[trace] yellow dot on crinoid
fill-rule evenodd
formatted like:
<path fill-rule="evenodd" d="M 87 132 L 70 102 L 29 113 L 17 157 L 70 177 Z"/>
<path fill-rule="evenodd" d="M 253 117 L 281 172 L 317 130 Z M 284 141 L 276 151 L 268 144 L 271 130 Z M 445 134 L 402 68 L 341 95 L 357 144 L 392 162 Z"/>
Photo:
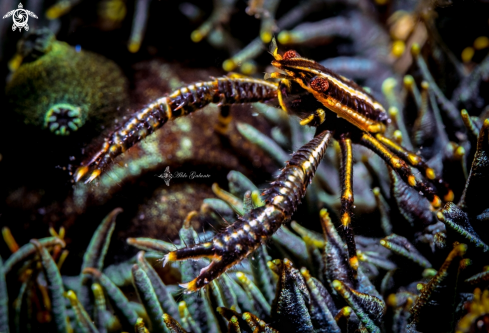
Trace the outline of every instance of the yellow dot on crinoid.
<path fill-rule="evenodd" d="M 475 51 L 474 48 L 470 47 L 466 47 L 462 52 L 461 54 L 461 58 L 464 63 L 467 63 L 471 61 L 473 56 L 474 56 Z"/>
<path fill-rule="evenodd" d="M 191 34 L 191 40 L 196 43 L 200 42 L 204 37 L 202 33 L 198 30 L 194 30 Z"/>
<path fill-rule="evenodd" d="M 236 278 L 237 277 L 239 281 L 243 282 L 247 281 L 247 278 L 245 274 L 241 272 L 237 272 L 236 274 Z"/>
<path fill-rule="evenodd" d="M 456 250 L 459 256 L 463 256 L 466 252 L 468 247 L 466 244 L 460 244 L 456 246 L 454 250 Z"/>
<path fill-rule="evenodd" d="M 390 294 L 387 299 L 387 304 L 392 307 L 398 306 L 397 305 L 397 298 L 395 294 Z"/>
<path fill-rule="evenodd" d="M 321 209 L 320 213 L 320 217 L 323 219 L 329 219 L 329 214 L 327 210 L 328 209 L 322 208 L 324 209 Z"/>
<path fill-rule="evenodd" d="M 413 45 L 412 43 L 411 50 L 411 54 L 416 57 L 417 56 L 418 56 L 421 50 L 420 45 L 416 43 L 414 43 Z"/>
<path fill-rule="evenodd" d="M 123 20 L 126 16 L 127 10 L 124 0 L 109 0 L 99 6 L 98 11 L 98 15 L 103 19 L 109 20 L 115 22 L 119 22 Z"/>
<path fill-rule="evenodd" d="M 391 77 L 385 79 L 382 84 L 382 91 L 385 95 L 386 94 L 392 93 L 393 89 L 395 88 L 397 84 L 397 80 Z"/>
<path fill-rule="evenodd" d="M 474 41 L 474 45 L 473 45 L 476 50 L 484 49 L 485 48 L 489 47 L 489 38 L 485 36 L 480 36 Z"/>
<path fill-rule="evenodd" d="M 406 46 L 404 42 L 405 41 L 397 40 L 393 42 L 392 46 L 391 51 L 394 56 L 398 58 L 402 56 L 404 54 Z"/>
<path fill-rule="evenodd" d="M 300 271 L 302 276 L 307 280 L 309 280 L 311 277 L 310 273 L 307 269 L 303 267 Z"/>
<path fill-rule="evenodd" d="M 186 310 L 187 309 L 186 302 L 184 301 L 180 301 L 178 304 L 179 311 L 183 311 L 182 312 Z"/>
<path fill-rule="evenodd" d="M 292 38 L 291 39 L 291 34 L 287 31 L 283 31 L 278 34 L 277 39 L 280 44 L 286 44 L 290 43 Z"/>
<path fill-rule="evenodd" d="M 339 316 L 341 314 L 342 317 L 349 318 L 353 312 L 353 309 L 351 307 L 347 306 L 343 308 L 342 308 L 337 316 Z"/>
<path fill-rule="evenodd" d="M 459 160 L 461 160 L 465 155 L 465 150 L 463 146 L 459 146 L 455 149 L 454 153 L 454 157 Z"/>
<path fill-rule="evenodd" d="M 403 82 L 405 86 L 410 87 L 414 84 L 414 80 L 413 76 L 409 75 L 405 75 L 407 76 L 404 76 Z"/>
<path fill-rule="evenodd" d="M 380 194 L 380 189 L 378 187 L 374 187 L 376 188 L 372 189 L 372 191 L 375 196 L 379 196 Z"/>
<path fill-rule="evenodd" d="M 230 71 L 234 70 L 237 66 L 236 62 L 232 59 L 228 59 L 223 62 L 222 66 L 225 71 Z"/>
<path fill-rule="evenodd" d="M 336 280 L 335 279 L 332 283 L 333 288 L 338 291 L 338 290 L 343 289 L 343 287 L 340 281 Z"/>
<path fill-rule="evenodd" d="M 389 116 L 392 118 L 396 118 L 398 116 L 399 112 L 398 108 L 393 106 L 388 109 Z"/>
<path fill-rule="evenodd" d="M 243 64 L 240 69 L 241 69 L 241 72 L 246 75 L 251 75 L 255 73 L 256 71 L 256 66 L 253 62 L 249 61 L 248 61 L 244 63 Z"/>
<path fill-rule="evenodd" d="M 263 43 L 267 43 L 267 44 L 271 41 L 273 36 L 271 32 L 269 31 L 263 31 L 262 33 L 261 31 L 260 37 Z"/>
<path fill-rule="evenodd" d="M 140 48 L 140 42 L 135 41 L 131 41 L 128 46 L 128 48 L 129 52 L 134 53 L 138 52 Z"/>
<path fill-rule="evenodd" d="M 437 270 L 436 270 L 432 268 L 428 268 L 426 269 L 422 272 L 422 276 L 425 278 L 430 278 L 434 277 L 437 273 Z"/>
<path fill-rule="evenodd" d="M 76 305 L 76 304 L 78 300 L 76 295 L 72 290 L 68 290 L 70 291 L 66 292 L 65 296 L 70 300 L 72 304 Z"/>
<path fill-rule="evenodd" d="M 396 142 L 400 144 L 400 142 L 401 144 L 403 139 L 402 132 L 399 130 L 395 130 L 393 133 L 393 137 Z"/>

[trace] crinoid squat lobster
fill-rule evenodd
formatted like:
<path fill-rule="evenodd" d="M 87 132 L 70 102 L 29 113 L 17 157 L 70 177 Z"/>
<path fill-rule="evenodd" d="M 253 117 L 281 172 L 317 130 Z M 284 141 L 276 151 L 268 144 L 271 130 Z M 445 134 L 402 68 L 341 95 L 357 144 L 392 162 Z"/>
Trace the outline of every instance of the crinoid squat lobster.
<path fill-rule="evenodd" d="M 87 182 L 94 180 L 110 162 L 115 157 L 162 126 L 167 121 L 198 110 L 211 103 L 226 105 L 239 103 L 270 102 L 276 101 L 287 112 L 301 117 L 301 124 L 317 127 L 315 137 L 294 154 L 278 177 L 264 193 L 266 205 L 252 210 L 208 242 L 194 245 L 171 252 L 165 257 L 165 262 L 170 261 L 203 258 L 211 259 L 211 264 L 202 270 L 197 278 L 183 285 L 190 291 L 198 290 L 244 259 L 269 238 L 284 223 L 290 220 L 316 171 L 331 138 L 339 141 L 341 153 L 341 223 L 348 250 L 351 273 L 355 277 L 358 269 L 358 262 L 351 224 L 352 209 L 354 200 L 352 181 L 352 143 L 363 145 L 381 157 L 389 167 L 396 171 L 406 183 L 424 195 L 435 209 L 441 206 L 442 201 L 437 193 L 441 194 L 444 201 L 453 201 L 453 193 L 444 181 L 436 176 L 434 171 L 417 155 L 408 151 L 383 135 L 389 120 L 382 105 L 355 83 L 330 71 L 312 60 L 302 58 L 296 51 L 287 51 L 283 56 L 279 55 L 274 41 L 271 49 L 274 57 L 273 65 L 284 73 L 270 73 L 267 78 L 280 79 L 279 83 L 231 76 L 190 85 L 160 99 L 137 113 L 107 139 L 102 148 L 84 165 L 79 168 L 75 174 L 76 182 L 86 177 Z M 424 179 L 417 179 L 409 166 L 419 169 L 424 175 Z M 228 116 L 227 109 L 223 107 L 226 113 L 221 113 L 221 117 Z"/>

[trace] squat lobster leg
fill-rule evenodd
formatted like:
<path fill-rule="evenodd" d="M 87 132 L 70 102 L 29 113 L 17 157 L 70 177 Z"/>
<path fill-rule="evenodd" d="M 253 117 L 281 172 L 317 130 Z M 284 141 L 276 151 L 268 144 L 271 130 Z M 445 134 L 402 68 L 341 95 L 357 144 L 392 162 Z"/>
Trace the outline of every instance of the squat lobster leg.
<path fill-rule="evenodd" d="M 442 194 L 444 201 L 453 201 L 454 197 L 454 193 L 453 192 L 445 181 L 439 177 L 436 176 L 434 170 L 428 166 L 424 160 L 420 157 L 397 144 L 391 140 L 380 134 L 376 134 L 376 139 L 389 149 L 392 152 L 402 159 L 411 166 L 412 166 L 423 172 L 426 177 L 434 183 L 440 193 Z"/>
<path fill-rule="evenodd" d="M 356 274 L 358 267 L 358 260 L 356 254 L 356 246 L 352 228 L 351 225 L 352 213 L 352 209 L 354 201 L 353 186 L 353 165 L 352 142 L 348 136 L 344 135 L 339 139 L 339 143 L 341 152 L 341 156 L 340 179 L 342 188 L 341 199 L 341 222 L 343 229 L 344 238 L 347 245 L 350 265 L 353 270 L 354 274 Z"/>
<path fill-rule="evenodd" d="M 320 162 L 325 152 L 332 135 L 331 131 L 323 131 L 301 148 L 294 154 L 271 187 L 265 191 L 265 206 L 254 209 L 241 217 L 236 222 L 214 237 L 212 241 L 172 251 L 166 255 L 165 262 L 201 258 L 212 258 L 211 264 L 202 270 L 197 278 L 183 285 L 189 292 L 196 291 L 221 275 L 228 269 L 240 262 L 255 250 L 278 230 L 280 226 L 289 220 L 306 192 L 306 188 L 311 181 Z"/>
<path fill-rule="evenodd" d="M 442 203 L 441 199 L 435 194 L 435 190 L 422 181 L 416 179 L 407 163 L 395 154 L 391 153 L 385 146 L 371 135 L 367 133 L 363 133 L 360 140 L 360 144 L 368 148 L 375 153 L 385 161 L 387 165 L 393 168 L 409 186 L 415 189 L 425 195 L 435 209 L 440 207 Z"/>

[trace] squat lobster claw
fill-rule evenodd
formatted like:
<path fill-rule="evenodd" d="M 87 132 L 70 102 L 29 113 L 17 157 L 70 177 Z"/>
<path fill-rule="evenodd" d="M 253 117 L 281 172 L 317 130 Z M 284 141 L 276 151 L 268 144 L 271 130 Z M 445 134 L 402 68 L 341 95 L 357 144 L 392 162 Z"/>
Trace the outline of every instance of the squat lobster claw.
<path fill-rule="evenodd" d="M 85 182 L 89 183 L 98 177 L 113 159 L 164 125 L 167 121 L 190 114 L 212 103 L 222 105 L 241 103 L 265 102 L 277 98 L 277 84 L 256 79 L 236 77 L 222 77 L 212 81 L 200 82 L 182 88 L 165 97 L 159 99 L 145 108 L 137 112 L 106 140 L 102 147 L 87 161 L 75 171 L 74 178 L 77 183 L 89 175 Z"/>
<path fill-rule="evenodd" d="M 388 166 L 398 173 L 407 184 L 424 195 L 435 210 L 442 205 L 442 200 L 437 193 L 441 194 L 444 201 L 453 201 L 453 193 L 445 182 L 417 155 L 408 151 L 383 135 L 389 122 L 383 106 L 372 96 L 355 83 L 334 73 L 312 60 L 303 58 L 296 51 L 287 51 L 283 56 L 278 53 L 274 40 L 272 44 L 273 65 L 284 73 L 271 73 L 265 77 L 280 79 L 280 83 L 237 77 L 227 77 L 190 85 L 156 101 L 134 115 L 117 131 L 112 134 L 94 157 L 76 171 L 74 180 L 79 181 L 89 174 L 87 183 L 98 177 L 111 160 L 142 139 L 164 125 L 167 121 L 198 110 L 211 103 L 222 105 L 275 101 L 287 112 L 301 116 L 303 125 L 313 125 L 317 127 L 316 136 L 294 154 L 278 177 L 264 193 L 266 205 L 252 210 L 216 236 L 211 241 L 170 252 L 165 256 L 165 262 L 206 257 L 212 260 L 211 264 L 202 270 L 196 279 L 182 285 L 189 291 L 196 291 L 221 275 L 232 266 L 240 262 L 274 234 L 280 226 L 290 220 L 314 175 L 332 137 L 339 142 L 341 154 L 340 176 L 341 180 L 341 220 L 343 235 L 347 245 L 349 262 L 353 275 L 357 275 L 358 265 L 355 242 L 351 224 L 354 199 L 352 146 L 353 142 L 365 146 L 383 159 Z M 417 179 L 410 168 L 418 168 L 427 180 Z"/>

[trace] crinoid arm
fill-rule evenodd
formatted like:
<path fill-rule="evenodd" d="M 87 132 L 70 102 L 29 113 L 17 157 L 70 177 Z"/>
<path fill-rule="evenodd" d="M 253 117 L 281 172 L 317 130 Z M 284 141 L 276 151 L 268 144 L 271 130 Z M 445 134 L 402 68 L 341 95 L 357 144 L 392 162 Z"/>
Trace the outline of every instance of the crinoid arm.
<path fill-rule="evenodd" d="M 264 193 L 266 205 L 252 210 L 240 218 L 236 222 L 214 237 L 212 241 L 191 246 L 168 253 L 164 262 L 203 258 L 212 258 L 211 264 L 202 270 L 197 278 L 182 285 L 190 292 L 200 289 L 224 273 L 231 267 L 242 261 L 275 233 L 283 223 L 287 222 L 295 211 L 306 191 L 325 152 L 332 135 L 331 131 L 323 131 L 296 152 L 289 161 L 278 177 Z"/>
<path fill-rule="evenodd" d="M 85 182 L 90 182 L 99 176 L 107 165 L 116 157 L 163 126 L 167 121 L 190 114 L 212 103 L 223 105 L 246 103 L 265 102 L 277 98 L 277 87 L 275 83 L 255 79 L 238 77 L 224 77 L 210 81 L 200 82 L 186 86 L 164 97 L 157 100 L 143 109 L 135 113 L 116 131 L 107 138 L 101 148 L 75 172 L 74 178 L 76 182 L 89 175 Z"/>

